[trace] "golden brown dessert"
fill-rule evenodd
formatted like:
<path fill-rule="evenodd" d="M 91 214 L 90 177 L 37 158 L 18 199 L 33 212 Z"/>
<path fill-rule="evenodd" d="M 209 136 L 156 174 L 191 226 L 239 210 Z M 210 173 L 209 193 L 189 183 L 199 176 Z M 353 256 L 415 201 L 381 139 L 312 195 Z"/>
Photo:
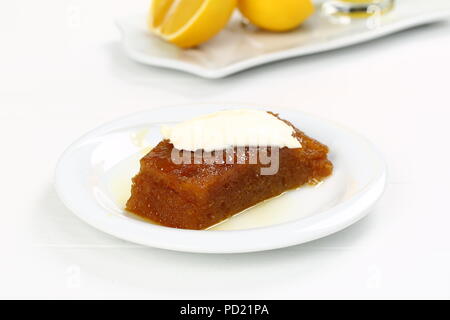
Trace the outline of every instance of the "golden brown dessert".
<path fill-rule="evenodd" d="M 235 148 L 230 154 L 234 161 L 230 164 L 225 163 L 201 164 L 175 164 L 171 157 L 174 146 L 167 140 L 163 140 L 145 156 L 140 160 L 141 170 L 133 179 L 131 196 L 126 205 L 128 211 L 151 220 L 164 226 L 187 229 L 205 229 L 222 221 L 241 211 L 262 201 L 278 195 L 286 191 L 308 183 L 315 183 L 330 175 L 333 167 L 327 157 L 328 147 L 309 137 L 294 127 L 295 131 L 295 136 L 301 143 L 302 147 L 293 149 L 285 148 L 279 149 L 279 158 L 278 170 L 275 174 L 261 175 L 261 168 L 270 166 L 259 161 L 253 164 L 249 163 L 253 151 L 246 147 L 244 154 L 240 152 Z M 194 159 L 194 152 L 190 152 L 191 159 Z M 226 162 L 226 152 L 222 162 Z M 274 151 L 268 148 L 269 154 Z M 241 160 L 236 164 L 238 156 Z"/>

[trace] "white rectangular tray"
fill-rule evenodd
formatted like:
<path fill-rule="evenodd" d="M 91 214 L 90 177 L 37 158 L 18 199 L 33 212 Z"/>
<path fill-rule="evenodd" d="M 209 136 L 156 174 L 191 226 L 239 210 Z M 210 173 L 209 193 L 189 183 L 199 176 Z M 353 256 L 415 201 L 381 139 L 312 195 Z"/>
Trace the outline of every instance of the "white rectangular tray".
<path fill-rule="evenodd" d="M 334 20 L 321 14 L 320 3 L 318 3 L 316 13 L 299 28 L 294 31 L 283 33 L 274 33 L 263 31 L 244 25 L 238 13 L 234 16 L 227 27 L 217 36 L 208 42 L 194 49 L 181 49 L 154 36 L 146 29 L 146 17 L 142 15 L 121 18 L 117 20 L 117 24 L 122 33 L 122 41 L 127 55 L 132 59 L 144 64 L 180 70 L 207 78 L 221 78 L 243 70 L 271 62 L 340 48 L 371 40 L 419 25 L 438 21 L 450 17 L 450 0 L 397 0 L 396 6 L 393 11 L 381 17 L 377 20 L 355 19 L 347 22 Z"/>

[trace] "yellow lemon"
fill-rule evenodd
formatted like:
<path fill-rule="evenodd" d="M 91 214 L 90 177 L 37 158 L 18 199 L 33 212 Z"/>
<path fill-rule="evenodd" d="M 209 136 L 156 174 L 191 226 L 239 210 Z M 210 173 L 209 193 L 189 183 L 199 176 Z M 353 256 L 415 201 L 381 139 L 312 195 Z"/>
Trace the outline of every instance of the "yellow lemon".
<path fill-rule="evenodd" d="M 150 10 L 148 21 L 148 25 L 151 30 L 162 38 L 183 48 L 187 48 L 195 46 L 207 41 L 214 36 L 226 25 L 230 18 L 233 11 L 237 5 L 237 0 L 153 0 Z"/>
<path fill-rule="evenodd" d="M 238 7 L 242 14 L 252 23 L 260 28 L 272 31 L 285 31 L 293 29 L 300 25 L 304 21 L 314 12 L 314 6 L 311 0 L 239 0 Z"/>

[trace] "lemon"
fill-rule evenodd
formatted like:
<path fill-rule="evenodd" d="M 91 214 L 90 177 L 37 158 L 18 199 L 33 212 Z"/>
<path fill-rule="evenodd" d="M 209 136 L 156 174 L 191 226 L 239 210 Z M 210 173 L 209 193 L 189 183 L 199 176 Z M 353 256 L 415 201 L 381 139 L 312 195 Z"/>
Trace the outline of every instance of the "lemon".
<path fill-rule="evenodd" d="M 314 12 L 314 6 L 311 0 L 239 0 L 238 7 L 242 14 L 252 23 L 260 28 L 272 31 L 285 31 L 293 29 L 300 25 L 304 21 Z"/>
<path fill-rule="evenodd" d="M 151 30 L 162 38 L 183 48 L 193 47 L 205 42 L 214 36 L 226 25 L 230 18 L 233 11 L 237 5 L 237 0 L 153 0 L 148 20 L 148 25 Z"/>

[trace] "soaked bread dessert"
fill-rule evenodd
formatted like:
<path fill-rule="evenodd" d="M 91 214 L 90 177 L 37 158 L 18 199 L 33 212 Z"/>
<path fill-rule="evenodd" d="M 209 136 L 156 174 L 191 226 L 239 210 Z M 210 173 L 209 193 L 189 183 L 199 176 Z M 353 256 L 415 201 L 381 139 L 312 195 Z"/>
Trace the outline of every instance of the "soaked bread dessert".
<path fill-rule="evenodd" d="M 250 147 L 235 147 L 207 152 L 200 149 L 195 151 L 177 150 L 168 138 L 162 141 L 140 160 L 140 172 L 132 179 L 131 196 L 126 205 L 126 210 L 164 226 L 185 229 L 206 229 L 260 202 L 278 195 L 288 190 L 294 189 L 306 184 L 315 184 L 331 174 L 334 167 L 327 157 L 329 147 L 309 137 L 286 121 L 282 121 L 292 127 L 292 136 L 299 142 L 300 148 Z M 183 164 L 173 160 L 173 154 L 183 154 Z"/>

